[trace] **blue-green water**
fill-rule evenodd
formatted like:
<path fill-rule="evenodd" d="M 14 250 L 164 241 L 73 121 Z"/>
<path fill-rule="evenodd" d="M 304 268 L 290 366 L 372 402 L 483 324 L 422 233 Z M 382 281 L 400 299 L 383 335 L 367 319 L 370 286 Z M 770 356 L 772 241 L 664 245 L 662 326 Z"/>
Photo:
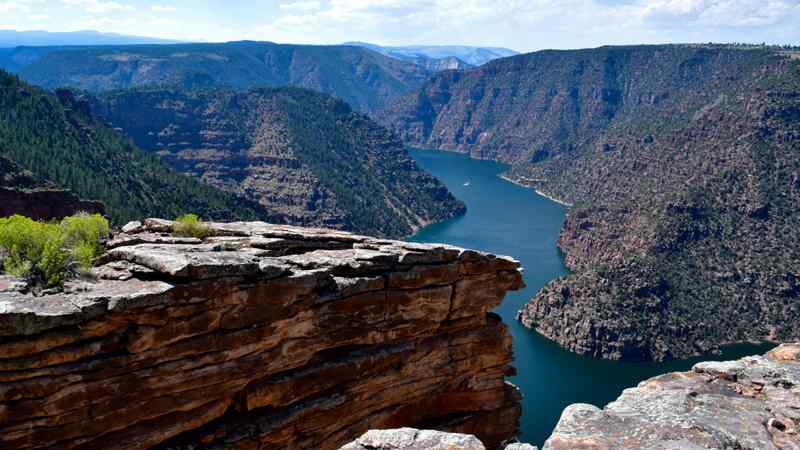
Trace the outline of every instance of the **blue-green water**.
<path fill-rule="evenodd" d="M 590 403 L 601 407 L 618 397 L 623 389 L 634 386 L 643 380 L 666 372 L 687 370 L 699 360 L 732 359 L 765 351 L 769 346 L 742 345 L 727 349 L 723 355 L 662 363 L 626 363 L 598 360 L 579 356 L 566 351 L 534 332 L 523 327 L 515 318 L 517 311 L 549 281 L 567 273 L 555 243 L 565 216 L 565 208 L 527 189 L 497 177 L 507 167 L 495 162 L 471 159 L 461 154 L 436 151 L 412 150 L 411 154 L 421 166 L 439 178 L 455 195 L 467 204 L 468 214 L 449 221 L 428 226 L 410 239 L 419 242 L 440 242 L 512 256 L 522 261 L 527 289 L 509 294 L 497 311 L 508 325 L 514 341 L 515 363 L 519 375 L 510 379 L 523 393 L 523 415 L 521 421 L 521 441 L 540 445 L 550 435 L 564 408 L 573 403 Z"/>

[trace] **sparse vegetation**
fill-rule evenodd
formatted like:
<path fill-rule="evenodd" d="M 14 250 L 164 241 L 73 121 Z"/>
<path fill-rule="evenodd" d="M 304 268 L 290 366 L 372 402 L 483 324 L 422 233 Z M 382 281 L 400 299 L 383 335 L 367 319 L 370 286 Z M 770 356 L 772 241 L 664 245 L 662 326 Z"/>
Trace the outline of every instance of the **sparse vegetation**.
<path fill-rule="evenodd" d="M 102 240 L 109 236 L 109 225 L 107 220 L 98 214 L 92 215 L 83 213 L 63 219 L 60 223 L 48 223 L 34 220 L 30 218 L 18 215 L 0 219 L 0 247 L 4 255 L 2 264 L 4 272 L 14 276 L 27 278 L 32 285 L 51 287 L 62 285 L 68 276 L 90 268 L 94 260 L 103 250 Z"/>
<path fill-rule="evenodd" d="M 200 218 L 195 214 L 184 214 L 176 219 L 173 228 L 173 234 L 176 236 L 187 237 L 204 238 L 210 236 L 210 230 L 208 226 L 202 222 Z"/>

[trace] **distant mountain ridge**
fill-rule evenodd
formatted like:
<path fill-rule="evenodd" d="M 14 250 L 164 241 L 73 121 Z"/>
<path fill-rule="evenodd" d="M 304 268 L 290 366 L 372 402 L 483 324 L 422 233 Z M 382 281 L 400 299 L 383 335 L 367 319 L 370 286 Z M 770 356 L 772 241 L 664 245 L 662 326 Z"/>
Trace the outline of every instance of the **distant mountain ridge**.
<path fill-rule="evenodd" d="M 71 46 L 78 45 L 82 46 L 97 45 L 122 45 L 145 44 L 173 44 L 181 41 L 140 36 L 123 35 L 114 33 L 108 33 L 91 30 L 68 32 L 52 32 L 36 30 L 32 31 L 0 30 L 0 47 L 37 46 Z"/>
<path fill-rule="evenodd" d="M 367 49 L 349 46 L 322 46 L 279 44 L 267 42 L 242 41 L 217 44 L 194 44 L 70 47 L 21 47 L 0 53 L 0 66 L 13 70 L 25 80 L 49 89 L 66 86 L 94 92 L 158 85 L 184 89 L 200 87 L 228 87 L 240 90 L 269 86 L 294 86 L 312 89 L 342 98 L 360 111 L 368 112 L 380 109 L 391 101 L 421 85 L 432 74 L 429 70 L 412 63 L 398 60 Z"/>
<path fill-rule="evenodd" d="M 342 45 L 348 45 L 368 48 L 372 50 L 398 59 L 410 61 L 430 67 L 443 67 L 437 70 L 450 69 L 461 69 L 483 65 L 491 60 L 520 54 L 512 49 L 496 47 L 452 46 L 443 45 L 439 46 L 432 45 L 408 46 L 383 46 L 362 42 L 347 42 Z M 460 63 L 462 67 L 455 67 Z"/>

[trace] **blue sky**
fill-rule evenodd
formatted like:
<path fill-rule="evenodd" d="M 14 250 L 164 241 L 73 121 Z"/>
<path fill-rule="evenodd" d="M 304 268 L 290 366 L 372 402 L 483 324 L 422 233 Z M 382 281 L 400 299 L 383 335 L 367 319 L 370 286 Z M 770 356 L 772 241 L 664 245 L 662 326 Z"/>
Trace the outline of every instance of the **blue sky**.
<path fill-rule="evenodd" d="M 389 45 L 420 44 L 457 44 L 507 47 L 520 51 L 531 51 L 546 48 L 578 48 L 614 44 L 681 42 L 727 42 L 734 41 L 800 44 L 800 0 L 419 0 L 155 0 L 0 0 L 0 29 L 63 31 L 92 30 L 187 40 L 219 41 L 249 39 L 282 42 L 329 44 L 357 40 Z"/>

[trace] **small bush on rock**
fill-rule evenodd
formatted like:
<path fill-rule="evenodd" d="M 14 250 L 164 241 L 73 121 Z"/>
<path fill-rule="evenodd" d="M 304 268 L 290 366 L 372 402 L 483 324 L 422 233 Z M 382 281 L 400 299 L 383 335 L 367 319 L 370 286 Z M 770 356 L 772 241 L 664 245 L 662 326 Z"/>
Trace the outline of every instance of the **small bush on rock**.
<path fill-rule="evenodd" d="M 200 238 L 201 239 L 207 237 L 211 234 L 209 227 L 201 221 L 197 215 L 193 214 L 186 214 L 177 218 L 173 226 L 173 233 L 175 236 Z"/>
<path fill-rule="evenodd" d="M 2 262 L 4 272 L 15 276 L 28 278 L 32 284 L 50 287 L 62 285 L 69 273 L 74 270 L 89 270 L 94 260 L 103 250 L 102 240 L 110 235 L 108 220 L 97 214 L 93 215 L 82 213 L 63 219 L 59 224 L 36 221 L 27 217 L 17 215 L 0 219 L 0 248 L 5 256 Z"/>

